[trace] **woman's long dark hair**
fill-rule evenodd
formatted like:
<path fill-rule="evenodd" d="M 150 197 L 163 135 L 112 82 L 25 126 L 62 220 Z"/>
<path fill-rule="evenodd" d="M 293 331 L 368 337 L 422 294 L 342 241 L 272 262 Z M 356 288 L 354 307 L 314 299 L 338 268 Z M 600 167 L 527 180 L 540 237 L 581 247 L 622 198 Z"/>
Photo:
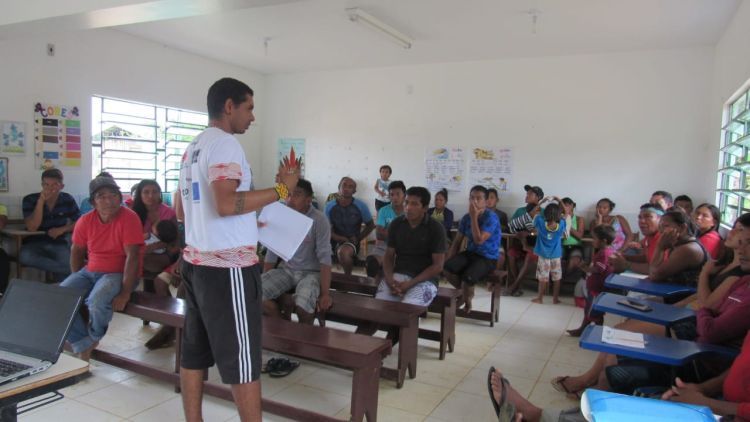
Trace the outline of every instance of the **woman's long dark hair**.
<path fill-rule="evenodd" d="M 160 194 L 162 191 L 160 186 L 157 181 L 150 179 L 145 179 L 137 184 L 137 187 L 134 195 L 132 209 L 137 214 L 140 219 L 142 224 L 145 224 L 148 215 L 148 211 L 142 199 L 142 192 L 145 187 L 150 186 L 156 186 Z M 160 199 L 161 202 L 161 196 Z"/>
<path fill-rule="evenodd" d="M 701 208 L 706 208 L 711 214 L 714 221 L 714 226 L 708 231 L 718 231 L 720 224 L 720 211 L 715 205 L 707 203 L 703 203 L 694 209 L 697 210 Z"/>

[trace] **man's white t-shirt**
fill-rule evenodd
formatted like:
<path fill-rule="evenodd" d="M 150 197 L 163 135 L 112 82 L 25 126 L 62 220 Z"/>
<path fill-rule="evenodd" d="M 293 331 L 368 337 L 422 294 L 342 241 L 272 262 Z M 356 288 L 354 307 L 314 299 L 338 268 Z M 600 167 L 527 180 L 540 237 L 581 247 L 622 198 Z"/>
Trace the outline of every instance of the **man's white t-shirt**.
<path fill-rule="evenodd" d="M 258 230 L 255 212 L 222 217 L 218 213 L 214 197 L 210 185 L 212 181 L 232 179 L 240 181 L 236 191 L 248 191 L 253 189 L 251 169 L 241 146 L 234 136 L 218 128 L 210 127 L 197 136 L 183 154 L 179 183 L 181 198 L 185 216 L 186 245 L 184 258 L 193 264 L 220 267 L 240 267 L 254 265 L 257 261 L 256 248 L 258 240 Z"/>

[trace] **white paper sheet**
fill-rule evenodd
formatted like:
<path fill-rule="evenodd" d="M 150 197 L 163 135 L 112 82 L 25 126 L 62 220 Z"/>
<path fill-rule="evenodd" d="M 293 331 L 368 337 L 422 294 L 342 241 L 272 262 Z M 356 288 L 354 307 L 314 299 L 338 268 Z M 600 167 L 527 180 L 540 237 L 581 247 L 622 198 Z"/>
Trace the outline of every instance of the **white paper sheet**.
<path fill-rule="evenodd" d="M 313 220 L 306 216 L 278 202 L 276 202 L 263 208 L 262 212 L 258 218 L 259 224 L 259 242 L 277 255 L 277 256 L 286 261 L 292 258 L 312 226 Z"/>
<path fill-rule="evenodd" d="M 642 349 L 645 348 L 645 341 L 642 333 L 636 333 L 628 331 L 616 329 L 610 327 L 604 326 L 602 330 L 602 342 L 612 344 Z"/>

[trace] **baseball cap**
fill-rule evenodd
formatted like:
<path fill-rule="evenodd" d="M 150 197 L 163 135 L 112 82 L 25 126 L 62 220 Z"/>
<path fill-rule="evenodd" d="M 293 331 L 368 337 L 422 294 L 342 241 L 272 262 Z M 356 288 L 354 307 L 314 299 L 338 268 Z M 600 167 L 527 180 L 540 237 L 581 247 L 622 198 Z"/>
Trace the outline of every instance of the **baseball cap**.
<path fill-rule="evenodd" d="M 535 193 L 540 199 L 544 197 L 544 193 L 542 189 L 538 186 L 525 185 L 524 188 L 525 192 L 531 191 Z"/>
<path fill-rule="evenodd" d="M 120 189 L 113 178 L 105 176 L 100 175 L 95 178 L 89 183 L 89 188 L 90 196 L 92 199 L 97 191 L 102 188 L 107 187 L 113 189 L 118 192 L 120 192 Z"/>

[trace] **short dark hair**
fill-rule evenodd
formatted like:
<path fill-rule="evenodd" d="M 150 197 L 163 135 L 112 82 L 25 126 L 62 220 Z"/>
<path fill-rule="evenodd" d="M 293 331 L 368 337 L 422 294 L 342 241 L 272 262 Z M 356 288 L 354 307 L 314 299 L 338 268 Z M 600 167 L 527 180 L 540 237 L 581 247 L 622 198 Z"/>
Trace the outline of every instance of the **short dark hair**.
<path fill-rule="evenodd" d="M 446 188 L 442 188 L 442 189 L 435 193 L 435 196 L 442 195 L 447 203 L 448 199 L 448 191 Z"/>
<path fill-rule="evenodd" d="M 396 189 L 401 189 L 401 191 L 405 193 L 406 189 L 405 185 L 402 181 L 398 180 L 399 181 L 394 181 L 389 184 L 388 187 L 388 191 Z"/>
<path fill-rule="evenodd" d="M 692 204 L 693 202 L 691 198 L 687 195 L 681 194 L 683 195 L 679 195 L 676 197 L 674 199 L 675 202 L 680 201 L 684 201 L 689 202 Z"/>
<path fill-rule="evenodd" d="M 546 222 L 559 221 L 561 217 L 561 209 L 559 205 L 555 203 L 550 203 L 545 207 L 544 212 L 544 217 Z"/>
<path fill-rule="evenodd" d="M 209 88 L 207 96 L 207 107 L 209 118 L 213 119 L 217 119 L 222 116 L 225 103 L 227 99 L 231 99 L 234 104 L 238 105 L 246 101 L 247 96 L 254 96 L 253 90 L 247 84 L 232 78 L 226 77 L 217 81 Z"/>
<path fill-rule="evenodd" d="M 409 188 L 405 191 L 406 196 L 418 196 L 423 207 L 428 207 L 430 203 L 431 195 L 428 189 L 420 186 L 413 186 Z"/>
<path fill-rule="evenodd" d="M 476 185 L 472 187 L 470 191 L 470 194 L 476 191 L 479 191 L 483 193 L 484 197 L 484 199 L 487 199 L 488 195 L 488 189 L 481 185 Z"/>
<path fill-rule="evenodd" d="M 605 202 L 609 205 L 610 209 L 610 211 L 614 210 L 616 204 L 611 200 L 608 198 L 603 198 L 598 201 L 597 202 L 597 206 L 601 203 Z"/>
<path fill-rule="evenodd" d="M 340 189 L 344 181 L 348 179 L 355 183 L 356 186 L 356 181 L 350 177 L 349 176 L 345 176 L 341 178 L 339 183 L 338 185 L 338 189 Z"/>
<path fill-rule="evenodd" d="M 391 173 L 392 175 L 392 169 L 390 165 L 382 165 L 379 170 L 387 169 L 390 175 Z"/>
<path fill-rule="evenodd" d="M 653 193 L 652 192 L 652 196 L 661 196 L 669 203 L 673 203 L 673 198 L 671 194 L 671 193 L 662 190 L 658 190 Z"/>
<path fill-rule="evenodd" d="M 563 198 L 562 198 L 561 202 L 566 205 L 572 205 L 574 209 L 576 207 L 576 203 L 569 197 L 565 197 Z"/>
<path fill-rule="evenodd" d="M 296 187 L 302 189 L 307 197 L 312 197 L 313 195 L 313 189 L 311 184 L 308 180 L 301 178 L 300 178 L 297 183 Z"/>
<path fill-rule="evenodd" d="M 750 211 L 749 213 L 745 213 L 738 217 L 736 221 L 737 222 L 738 222 L 744 227 L 750 228 Z"/>
<path fill-rule="evenodd" d="M 488 198 L 490 193 L 491 194 L 494 193 L 496 197 L 500 198 L 498 192 L 496 188 L 488 188 L 487 190 L 487 194 Z"/>
<path fill-rule="evenodd" d="M 174 221 L 170 220 L 162 220 L 157 223 L 156 228 L 157 235 L 159 238 L 159 240 L 167 244 L 172 243 L 177 240 L 178 234 L 178 228 Z"/>
<path fill-rule="evenodd" d="M 615 229 L 609 225 L 602 224 L 595 227 L 592 231 L 593 235 L 597 238 L 603 241 L 610 246 L 615 239 L 616 235 Z"/>
<path fill-rule="evenodd" d="M 45 178 L 50 178 L 60 180 L 58 181 L 63 182 L 63 175 L 60 169 L 53 168 L 44 171 L 41 176 L 41 178 L 42 182 Z"/>

